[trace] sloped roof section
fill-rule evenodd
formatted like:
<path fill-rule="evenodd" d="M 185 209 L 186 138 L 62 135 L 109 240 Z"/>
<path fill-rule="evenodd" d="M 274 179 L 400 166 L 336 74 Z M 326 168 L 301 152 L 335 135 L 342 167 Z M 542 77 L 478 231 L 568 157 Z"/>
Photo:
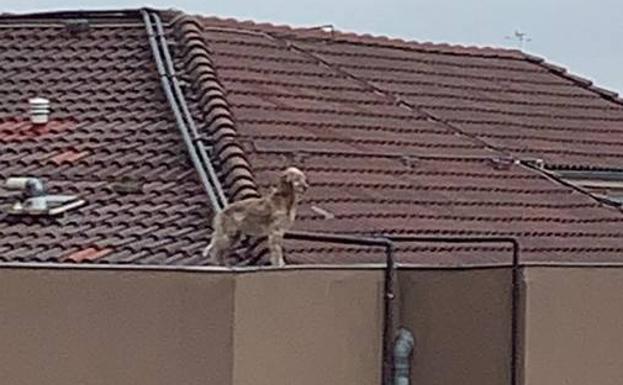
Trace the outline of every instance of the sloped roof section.
<path fill-rule="evenodd" d="M 297 165 L 307 173 L 313 186 L 300 207 L 296 230 L 359 234 L 408 234 L 434 236 L 511 236 L 519 238 L 523 262 L 560 261 L 621 262 L 623 247 L 620 211 L 524 166 L 521 161 L 538 157 L 550 165 L 620 167 L 617 134 L 622 129 L 623 109 L 619 98 L 538 59 L 513 50 L 415 43 L 375 37 L 192 16 L 168 11 L 161 13 L 174 62 L 187 101 L 203 140 L 210 144 L 210 154 L 230 200 L 244 199 L 268 188 L 269 182 L 286 166 Z M 139 12 L 131 11 L 96 15 L 81 13 L 39 15 L 29 18 L 5 16 L 0 21 L 0 64 L 5 71 L 0 74 L 0 178 L 26 174 L 46 179 L 53 192 L 82 195 L 89 204 L 58 219 L 8 218 L 0 221 L 0 256 L 3 260 L 165 264 L 206 264 L 200 255 L 210 232 L 211 208 L 187 154 L 163 91 Z M 399 248 L 399 261 L 432 265 L 458 265 L 510 262 L 510 250 L 504 245 L 411 244 Z M 288 241 L 285 250 L 289 263 L 351 263 L 383 261 L 382 250 Z M 49 97 L 54 108 L 53 120 L 43 128 L 32 127 L 26 119 L 27 99 L 33 96 Z M 67 19 L 89 19 L 89 30 L 71 33 L 66 26 Z M 259 243 L 246 252 L 251 261 L 261 257 L 265 249 Z M 9 202 L 12 197 L 0 189 L 0 202 Z"/>
<path fill-rule="evenodd" d="M 301 208 L 297 228 L 302 230 L 365 234 L 400 234 L 482 236 L 514 236 L 520 239 L 523 261 L 618 261 L 623 244 L 619 227 L 622 213 L 522 166 L 521 159 L 540 158 L 552 163 L 617 162 L 617 156 L 604 160 L 597 150 L 617 145 L 615 138 L 605 135 L 595 147 L 586 148 L 586 156 L 569 155 L 583 150 L 595 131 L 616 130 L 621 107 L 617 99 L 515 50 L 423 44 L 309 29 L 299 29 L 213 18 L 200 18 L 217 72 L 227 92 L 242 141 L 246 143 L 249 159 L 261 187 L 286 165 L 297 164 L 308 173 L 313 186 Z M 508 261 L 509 249 L 479 245 L 409 245 L 399 253 L 403 261 L 448 265 Z M 383 253 L 374 250 L 288 242 L 291 262 L 359 262 L 380 261 Z"/>
<path fill-rule="evenodd" d="M 616 93 L 594 86 L 590 81 L 568 73 L 564 68 L 547 63 L 543 59 L 514 50 L 425 44 L 335 32 L 331 33 L 316 29 L 297 29 L 206 17 L 205 22 L 209 27 L 235 30 L 256 31 L 271 37 L 267 40 L 280 41 L 303 55 L 330 66 L 333 70 L 365 83 L 370 87 L 440 119 L 464 133 L 485 140 L 490 146 L 518 157 L 539 157 L 549 164 L 572 164 L 599 167 L 621 167 L 622 142 L 617 139 L 623 126 L 623 101 Z M 238 42 L 243 48 L 249 45 Z"/>
<path fill-rule="evenodd" d="M 52 193 L 75 194 L 87 199 L 87 205 L 57 218 L 4 217 L 0 222 L 0 260 L 74 262 L 173 264 L 201 264 L 200 249 L 209 234 L 210 208 L 192 166 L 184 155 L 186 151 L 161 88 L 144 26 L 138 13 L 120 13 L 110 15 L 90 16 L 85 14 L 39 15 L 30 18 L 6 16 L 0 19 L 0 178 L 29 175 L 44 179 Z M 27 116 L 28 98 L 35 96 L 50 98 L 53 110 L 50 123 L 41 128 L 31 126 Z M 88 30 L 72 32 L 67 28 L 67 21 L 89 20 Z M 14 198 L 0 187 L 0 203 L 9 204 Z"/>

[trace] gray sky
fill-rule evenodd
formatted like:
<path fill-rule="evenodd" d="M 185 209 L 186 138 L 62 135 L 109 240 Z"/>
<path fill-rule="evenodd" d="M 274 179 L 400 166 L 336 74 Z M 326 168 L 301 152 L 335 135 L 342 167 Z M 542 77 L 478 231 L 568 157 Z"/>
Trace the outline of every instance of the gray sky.
<path fill-rule="evenodd" d="M 258 1 L 228 0 L 152 0 L 150 6 L 181 9 L 188 12 L 304 26 L 331 24 L 342 30 L 386 35 L 415 40 L 479 45 L 517 47 L 517 41 L 505 39 L 517 30 L 527 33 L 531 41 L 524 43 L 524 50 L 563 66 L 572 72 L 591 79 L 597 84 L 615 91 L 623 92 L 623 0 L 425 0 L 389 0 L 383 1 L 361 0 L 265 0 Z M 141 1 L 124 0 L 0 0 L 0 11 L 23 12 L 57 9 L 128 8 L 144 5 Z"/>

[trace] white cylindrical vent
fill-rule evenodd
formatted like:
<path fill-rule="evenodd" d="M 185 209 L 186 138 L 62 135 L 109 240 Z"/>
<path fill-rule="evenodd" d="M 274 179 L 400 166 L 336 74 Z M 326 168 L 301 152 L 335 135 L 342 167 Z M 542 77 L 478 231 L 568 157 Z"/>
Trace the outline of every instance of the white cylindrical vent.
<path fill-rule="evenodd" d="M 40 98 L 33 98 L 29 99 L 30 111 L 30 119 L 33 124 L 44 124 L 48 122 L 50 110 L 50 103 L 48 99 Z"/>

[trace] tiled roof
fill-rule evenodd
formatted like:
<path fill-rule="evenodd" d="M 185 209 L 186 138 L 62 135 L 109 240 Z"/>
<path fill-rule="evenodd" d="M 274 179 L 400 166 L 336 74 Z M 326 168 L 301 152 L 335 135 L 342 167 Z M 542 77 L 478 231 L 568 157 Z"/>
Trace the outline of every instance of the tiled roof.
<path fill-rule="evenodd" d="M 520 240 L 522 261 L 621 261 L 623 253 L 621 212 L 522 164 L 522 159 L 539 158 L 553 166 L 621 167 L 619 131 L 623 131 L 623 103 L 615 96 L 542 61 L 514 50 L 426 44 L 311 29 L 300 29 L 163 12 L 173 56 L 195 122 L 212 144 L 212 158 L 231 200 L 256 194 L 286 165 L 296 164 L 307 173 L 313 186 L 298 212 L 297 230 L 366 234 L 417 234 L 431 236 L 514 236 Z M 95 261 L 170 264 L 204 264 L 199 251 L 207 243 L 211 210 L 185 149 L 163 94 L 141 17 L 131 12 L 92 20 L 90 31 L 70 36 L 58 16 L 27 23 L 8 16 L 0 21 L 0 89 L 0 178 L 28 174 L 46 179 L 55 191 L 85 196 L 89 204 L 57 220 L 5 219 L 0 223 L 0 258 L 7 260 Z M 448 265 L 509 261 L 510 252 L 505 245 L 411 244 L 400 247 L 401 261 Z M 381 250 L 287 241 L 285 254 L 290 263 L 347 263 L 380 261 Z M 50 97 L 54 107 L 53 122 L 37 131 L 24 121 L 28 96 Z M 142 192 L 120 194 L 114 187 L 123 176 L 142 183 Z M 254 247 L 246 256 L 255 258 L 263 247 Z"/>
<path fill-rule="evenodd" d="M 0 177 L 30 175 L 44 178 L 53 193 L 76 194 L 86 198 L 88 204 L 57 219 L 5 218 L 0 222 L 0 257 L 4 260 L 33 261 L 87 261 L 125 263 L 197 263 L 200 247 L 209 233 L 210 209 L 193 169 L 185 155 L 185 149 L 162 91 L 143 23 L 140 18 L 117 17 L 103 21 L 93 20 L 89 31 L 71 35 L 62 22 L 64 18 L 23 21 L 5 17 L 0 22 Z M 43 129 L 34 128 L 27 119 L 27 99 L 34 96 L 49 97 L 53 110 L 52 121 Z M 117 193 L 116 184 L 138 181 L 141 190 L 133 193 Z M 9 193 L 0 189 L 6 203 L 11 202 Z"/>

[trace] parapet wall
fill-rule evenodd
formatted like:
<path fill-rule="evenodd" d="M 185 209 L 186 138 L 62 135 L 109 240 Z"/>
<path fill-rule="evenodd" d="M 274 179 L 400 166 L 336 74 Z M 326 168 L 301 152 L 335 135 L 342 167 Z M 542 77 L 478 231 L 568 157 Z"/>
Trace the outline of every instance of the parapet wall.
<path fill-rule="evenodd" d="M 376 385 L 380 384 L 383 313 L 382 299 L 383 275 L 382 266 L 365 268 L 321 267 L 229 272 L 200 269 L 167 269 L 76 267 L 0 267 L 0 377 L 5 384 L 161 385 L 178 384 L 292 385 L 339 384 Z M 511 339 L 510 268 L 444 269 L 401 268 L 398 272 L 397 323 L 415 333 L 416 345 L 412 369 L 413 384 L 510 384 Z M 522 288 L 520 384 L 541 385 L 556 383 L 612 385 L 623 377 L 622 350 L 623 268 L 524 267 Z"/>

